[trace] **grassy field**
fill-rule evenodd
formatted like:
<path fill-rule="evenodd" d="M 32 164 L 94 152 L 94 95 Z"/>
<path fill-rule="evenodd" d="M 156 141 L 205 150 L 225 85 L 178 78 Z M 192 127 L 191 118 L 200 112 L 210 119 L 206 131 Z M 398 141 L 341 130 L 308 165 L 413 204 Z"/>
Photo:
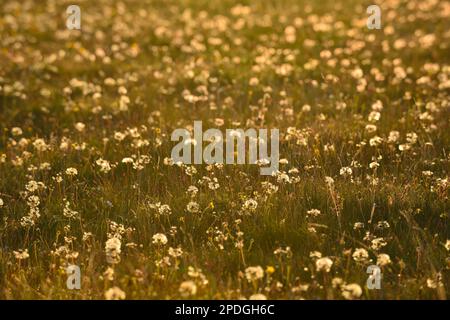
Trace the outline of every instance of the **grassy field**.
<path fill-rule="evenodd" d="M 368 1 L 338 0 L 279 0 L 275 1 L 183 0 L 7 1 L 0 4 L 0 299 L 438 299 L 448 299 L 450 283 L 449 171 L 450 151 L 450 4 L 436 0 L 380 1 L 382 28 L 370 30 L 366 27 Z M 280 168 L 275 176 L 261 176 L 256 165 L 172 165 L 170 132 L 178 128 L 192 129 L 195 120 L 202 120 L 204 128 L 276 128 L 280 130 Z M 66 29 L 66 6 L 77 3 L 81 9 L 81 30 Z M 66 269 L 70 264 L 81 267 L 81 290 L 68 290 Z M 378 265 L 382 271 L 381 290 L 366 287 L 369 265 Z"/>

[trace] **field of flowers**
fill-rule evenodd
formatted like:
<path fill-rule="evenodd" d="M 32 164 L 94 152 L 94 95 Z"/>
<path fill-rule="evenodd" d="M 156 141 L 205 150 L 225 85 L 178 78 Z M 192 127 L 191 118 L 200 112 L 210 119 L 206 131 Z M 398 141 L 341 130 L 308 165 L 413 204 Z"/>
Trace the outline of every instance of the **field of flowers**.
<path fill-rule="evenodd" d="M 450 278 L 449 172 L 450 150 L 450 2 L 435 0 L 397 0 L 375 1 L 381 8 L 381 29 L 368 29 L 366 8 L 374 2 L 355 0 L 127 0 L 65 1 L 3 0 L 0 7 L 0 299 L 449 299 Z M 280 133 L 279 171 L 272 176 L 261 176 L 257 165 L 191 165 L 172 162 L 171 132 L 179 127 L 191 130 L 198 119 L 205 128 L 278 128 Z M 81 30 L 68 30 L 66 8 L 73 3 L 81 8 Z M 67 266 L 79 266 L 81 280 L 80 290 L 67 287 Z M 381 271 L 381 289 L 368 289 L 368 266 L 378 266 Z"/>

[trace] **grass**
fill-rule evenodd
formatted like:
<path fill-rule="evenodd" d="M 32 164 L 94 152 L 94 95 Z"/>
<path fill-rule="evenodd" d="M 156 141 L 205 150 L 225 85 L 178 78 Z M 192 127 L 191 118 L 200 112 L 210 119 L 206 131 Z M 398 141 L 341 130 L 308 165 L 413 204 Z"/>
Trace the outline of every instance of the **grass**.
<path fill-rule="evenodd" d="M 449 35 L 448 4 L 436 1 L 404 1 L 379 3 L 382 10 L 382 30 L 369 30 L 366 25 L 368 1 L 218 1 L 100 0 L 95 3 L 80 0 L 82 30 L 67 30 L 65 25 L 67 1 L 42 1 L 26 5 L 11 0 L 0 9 L 0 299 L 226 299 L 249 298 L 293 299 L 448 299 L 450 251 L 449 204 Z M 195 119 L 203 121 L 204 128 L 279 128 L 281 169 L 276 176 L 261 176 L 255 165 L 193 166 L 166 165 L 174 144 L 169 137 L 174 128 L 192 128 Z M 81 290 L 68 290 L 66 268 L 73 263 L 81 268 Z M 381 290 L 367 289 L 367 267 L 377 263 L 382 273 Z M 186 208 L 191 201 L 199 205 L 198 213 Z M 246 210 L 246 202 L 255 200 L 256 210 Z M 134 163 L 122 163 L 123 158 L 132 158 Z M 187 191 L 194 185 L 198 192 Z"/>

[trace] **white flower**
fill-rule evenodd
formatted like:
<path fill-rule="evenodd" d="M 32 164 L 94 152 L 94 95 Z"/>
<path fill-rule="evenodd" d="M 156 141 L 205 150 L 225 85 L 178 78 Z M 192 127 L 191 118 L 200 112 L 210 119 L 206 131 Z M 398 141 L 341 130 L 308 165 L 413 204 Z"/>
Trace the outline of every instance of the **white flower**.
<path fill-rule="evenodd" d="M 121 243 L 120 239 L 116 237 L 112 237 L 106 241 L 105 247 L 106 255 L 107 262 L 111 264 L 116 264 L 120 262 L 121 244 Z"/>
<path fill-rule="evenodd" d="M 364 262 L 368 260 L 369 256 L 367 250 L 363 248 L 359 248 L 355 250 L 352 256 L 355 261 L 358 262 Z"/>
<path fill-rule="evenodd" d="M 158 234 L 153 235 L 152 240 L 153 238 L 153 244 L 159 244 L 163 245 L 167 244 L 168 240 L 166 236 L 165 235 L 161 233 L 156 233 Z"/>
<path fill-rule="evenodd" d="M 174 164 L 174 160 L 171 158 L 166 157 L 165 159 L 164 157 L 164 162 L 163 160 L 164 165 L 173 166 Z"/>
<path fill-rule="evenodd" d="M 326 272 L 330 272 L 333 262 L 330 258 L 326 257 L 316 260 L 316 269 L 318 272 L 322 271 Z"/>
<path fill-rule="evenodd" d="M 179 291 L 182 296 L 186 298 L 186 297 L 193 296 L 197 293 L 197 286 L 194 281 L 190 280 L 189 281 L 185 281 L 180 284 Z"/>
<path fill-rule="evenodd" d="M 67 168 L 65 172 L 67 174 L 65 175 L 72 176 L 76 176 L 78 173 L 77 169 L 72 167 L 68 168 Z"/>
<path fill-rule="evenodd" d="M 391 143 L 396 143 L 400 138 L 400 133 L 397 131 L 392 131 L 389 133 L 388 142 Z"/>
<path fill-rule="evenodd" d="M 316 217 L 320 215 L 321 213 L 321 211 L 317 209 L 310 209 L 312 210 L 308 210 L 307 213 L 308 216 Z"/>
<path fill-rule="evenodd" d="M 352 300 L 358 298 L 362 295 L 362 291 L 361 287 L 357 284 L 355 283 L 351 283 L 353 284 L 350 284 L 342 286 L 342 294 L 344 298 L 348 300 Z"/>
<path fill-rule="evenodd" d="M 450 240 L 448 239 L 447 238 L 445 245 L 444 245 L 447 251 L 450 251 Z"/>
<path fill-rule="evenodd" d="M 313 259 L 317 259 L 322 258 L 322 253 L 318 251 L 311 251 L 309 255 L 309 257 Z"/>
<path fill-rule="evenodd" d="M 377 136 L 374 137 L 369 140 L 369 145 L 372 146 L 376 146 L 380 145 L 383 141 L 383 139 L 381 137 Z"/>
<path fill-rule="evenodd" d="M 374 250 L 378 250 L 383 247 L 387 245 L 387 242 L 383 239 L 385 238 L 379 237 L 381 238 L 376 238 L 371 241 L 371 248 Z"/>
<path fill-rule="evenodd" d="M 258 294 L 254 294 L 249 297 L 249 300 L 267 300 L 267 298 L 264 294 L 256 293 Z"/>
<path fill-rule="evenodd" d="M 359 67 L 355 68 L 355 69 L 351 71 L 351 76 L 356 79 L 358 79 L 362 78 L 364 74 L 362 69 L 361 69 Z"/>
<path fill-rule="evenodd" d="M 68 201 L 66 201 L 65 206 L 63 210 L 63 215 L 68 218 L 73 218 L 77 216 L 78 214 L 78 212 L 70 208 L 70 202 Z"/>
<path fill-rule="evenodd" d="M 198 213 L 200 211 L 200 207 L 198 203 L 194 201 L 191 201 L 187 204 L 186 208 L 188 212 L 193 213 Z"/>
<path fill-rule="evenodd" d="M 199 190 L 196 186 L 190 185 L 192 186 L 189 186 L 187 190 L 187 194 L 192 198 L 196 196 Z"/>
<path fill-rule="evenodd" d="M 108 300 L 121 300 L 125 299 L 126 295 L 124 291 L 123 291 L 119 288 L 115 286 L 109 289 L 105 292 L 105 299 Z"/>
<path fill-rule="evenodd" d="M 385 266 L 391 263 L 390 256 L 387 254 L 382 253 L 377 256 L 377 265 L 381 266 Z"/>
<path fill-rule="evenodd" d="M 257 201 L 253 199 L 249 199 L 245 201 L 242 207 L 243 210 L 247 212 L 254 212 L 256 209 L 258 205 Z"/>
<path fill-rule="evenodd" d="M 19 127 L 13 127 L 11 130 L 11 134 L 14 136 L 19 136 L 23 134 L 23 132 L 21 128 Z"/>
<path fill-rule="evenodd" d="M 13 251 L 15 258 L 19 260 L 24 260 L 28 258 L 29 258 L 29 256 L 28 249 L 23 250 Z"/>
<path fill-rule="evenodd" d="M 178 257 L 182 256 L 183 254 L 183 250 L 180 248 L 175 248 L 169 247 L 168 252 L 169 255 L 175 258 Z"/>
<path fill-rule="evenodd" d="M 74 126 L 77 131 L 82 132 L 83 132 L 85 128 L 85 124 L 81 122 L 77 122 Z"/>
<path fill-rule="evenodd" d="M 376 111 L 372 111 L 369 115 L 368 117 L 368 121 L 370 122 L 374 122 L 379 121 L 379 120 L 381 116 L 381 114 L 380 113 Z"/>
<path fill-rule="evenodd" d="M 133 159 L 129 157 L 124 157 L 126 158 L 123 158 L 121 162 L 125 164 L 129 164 L 130 162 L 131 164 L 135 161 Z"/>
<path fill-rule="evenodd" d="M 245 269 L 245 276 L 249 282 L 255 281 L 264 277 L 264 271 L 262 267 L 260 266 L 252 266 Z"/>
<path fill-rule="evenodd" d="M 49 145 L 47 145 L 44 139 L 37 138 L 33 143 L 33 145 L 37 151 L 45 151 L 49 149 L 50 148 Z"/>
<path fill-rule="evenodd" d="M 368 124 L 367 126 L 366 124 L 365 130 L 370 133 L 372 133 L 376 131 L 377 130 L 377 126 L 372 124 Z"/>
<path fill-rule="evenodd" d="M 377 111 L 381 111 L 383 108 L 383 103 L 379 100 L 376 101 L 376 102 L 372 104 L 371 108 L 373 109 L 371 110 Z"/>
<path fill-rule="evenodd" d="M 340 175 L 345 177 L 347 176 L 351 176 L 352 174 L 353 173 L 351 168 L 349 167 L 342 167 L 340 170 Z"/>
<path fill-rule="evenodd" d="M 109 161 L 105 160 L 101 158 L 100 158 L 96 160 L 96 164 L 100 167 L 100 171 L 103 173 L 108 173 L 111 169 L 111 167 Z"/>

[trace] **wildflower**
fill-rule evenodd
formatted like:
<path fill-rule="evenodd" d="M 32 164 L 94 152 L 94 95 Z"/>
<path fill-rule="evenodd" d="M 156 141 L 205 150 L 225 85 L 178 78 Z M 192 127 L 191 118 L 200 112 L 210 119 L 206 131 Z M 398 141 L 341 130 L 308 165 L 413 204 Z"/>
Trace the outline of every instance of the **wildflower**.
<path fill-rule="evenodd" d="M 249 300 L 267 300 L 267 297 L 263 294 L 257 293 L 259 294 L 254 294 L 249 297 Z"/>
<path fill-rule="evenodd" d="M 105 245 L 106 257 L 108 263 L 112 264 L 116 264 L 120 262 L 121 244 L 121 243 L 120 239 L 116 237 L 112 237 L 107 240 Z"/>
<path fill-rule="evenodd" d="M 426 171 L 422 171 L 422 175 L 429 177 L 433 175 L 433 172 L 428 170 Z"/>
<path fill-rule="evenodd" d="M 411 149 L 411 145 L 409 144 L 400 144 L 398 148 L 399 148 L 399 150 L 403 152 L 404 151 L 410 150 Z"/>
<path fill-rule="evenodd" d="M 363 75 L 363 70 L 359 68 L 355 68 L 355 69 L 351 71 L 351 75 L 353 78 L 358 79 L 362 78 L 364 74 Z"/>
<path fill-rule="evenodd" d="M 190 176 L 192 176 L 196 174 L 197 172 L 196 168 L 193 166 L 188 166 L 186 167 L 185 168 L 185 173 Z"/>
<path fill-rule="evenodd" d="M 175 258 L 179 257 L 183 255 L 183 250 L 180 248 L 175 248 L 169 247 L 168 252 L 169 255 Z"/>
<path fill-rule="evenodd" d="M 357 262 L 365 262 L 368 260 L 369 256 L 367 250 L 363 248 L 357 248 L 352 255 L 353 259 Z"/>
<path fill-rule="evenodd" d="M 312 210 L 308 210 L 307 213 L 308 216 L 316 217 L 320 215 L 321 213 L 321 211 L 317 209 L 310 209 Z"/>
<path fill-rule="evenodd" d="M 174 164 L 174 160 L 171 158 L 165 157 L 163 162 L 165 166 L 166 165 L 169 166 L 173 166 Z"/>
<path fill-rule="evenodd" d="M 379 100 L 376 101 L 376 102 L 372 104 L 371 109 L 375 111 L 381 111 L 383 108 L 383 103 Z"/>
<path fill-rule="evenodd" d="M 339 288 L 343 285 L 345 284 L 343 279 L 339 277 L 336 277 L 332 279 L 332 287 L 335 288 Z"/>
<path fill-rule="evenodd" d="M 400 133 L 397 131 L 392 131 L 389 133 L 388 142 L 391 143 L 396 143 L 400 138 Z"/>
<path fill-rule="evenodd" d="M 162 245 L 163 245 L 167 244 L 168 240 L 166 236 L 165 235 L 161 233 L 156 233 L 158 234 L 153 235 L 152 240 L 153 238 L 153 244 Z"/>
<path fill-rule="evenodd" d="M 197 291 L 197 286 L 194 281 L 190 280 L 189 280 L 181 283 L 179 289 L 180 294 L 185 298 L 196 295 Z"/>
<path fill-rule="evenodd" d="M 85 124 L 81 122 L 77 122 L 74 126 L 77 131 L 82 132 L 83 132 L 85 128 Z"/>
<path fill-rule="evenodd" d="M 440 273 L 436 273 L 438 274 L 435 274 L 434 278 L 428 278 L 427 281 L 427 287 L 431 289 L 436 289 L 439 287 L 443 287 L 444 285 L 442 281 L 442 274 Z"/>
<path fill-rule="evenodd" d="M 260 83 L 259 82 L 258 78 L 254 77 L 252 77 L 249 81 L 249 85 L 252 86 L 256 86 Z"/>
<path fill-rule="evenodd" d="M 448 252 L 449 250 L 450 252 L 450 240 L 448 239 L 447 239 L 445 244 L 444 246 Z"/>
<path fill-rule="evenodd" d="M 68 218 L 73 218 L 77 216 L 78 214 L 78 212 L 70 208 L 70 202 L 68 201 L 66 201 L 65 206 L 63 210 L 63 215 Z"/>
<path fill-rule="evenodd" d="M 310 258 L 314 260 L 315 259 L 323 258 L 322 257 L 322 253 L 318 251 L 311 251 L 309 255 Z"/>
<path fill-rule="evenodd" d="M 13 127 L 11 130 L 11 134 L 14 136 L 19 136 L 23 134 L 23 132 L 21 128 L 19 127 Z"/>
<path fill-rule="evenodd" d="M 387 245 L 387 243 L 384 239 L 384 238 L 379 237 L 381 238 L 376 238 L 371 241 L 371 248 L 374 250 L 378 250 L 383 247 Z"/>
<path fill-rule="evenodd" d="M 345 177 L 353 175 L 352 174 L 352 169 L 349 167 L 342 167 L 340 170 L 340 175 Z"/>
<path fill-rule="evenodd" d="M 103 272 L 103 276 L 106 280 L 110 281 L 113 281 L 114 279 L 114 269 L 108 266 L 104 273 Z"/>
<path fill-rule="evenodd" d="M 318 272 L 323 271 L 327 273 L 330 272 L 333 262 L 330 258 L 326 257 L 316 260 L 316 269 Z"/>
<path fill-rule="evenodd" d="M 377 126 L 372 124 L 368 124 L 367 126 L 366 124 L 365 130 L 369 133 L 373 133 L 377 131 Z"/>
<path fill-rule="evenodd" d="M 82 241 L 85 242 L 89 240 L 89 239 L 93 237 L 93 234 L 90 232 L 83 232 Z"/>
<path fill-rule="evenodd" d="M 273 184 L 269 182 L 263 182 L 261 183 L 263 190 L 264 188 L 265 193 L 269 195 L 273 194 L 277 192 L 279 188 Z"/>
<path fill-rule="evenodd" d="M 249 199 L 245 201 L 242 207 L 242 210 L 245 212 L 255 212 L 258 205 L 257 201 L 253 199 Z"/>
<path fill-rule="evenodd" d="M 124 157 L 126 158 L 123 158 L 121 162 L 125 164 L 130 164 L 131 162 L 131 165 L 134 161 L 133 159 L 129 157 Z"/>
<path fill-rule="evenodd" d="M 260 266 L 252 266 L 245 269 L 245 276 L 249 282 L 252 282 L 263 278 L 264 274 L 264 271 L 262 267 Z"/>
<path fill-rule="evenodd" d="M 17 260 L 24 260 L 28 258 L 29 258 L 29 256 L 28 249 L 23 250 L 21 249 L 17 251 L 13 251 L 14 255 Z"/>
<path fill-rule="evenodd" d="M 44 139 L 36 139 L 33 143 L 34 148 L 38 151 L 42 152 L 48 150 L 50 148 L 46 143 Z"/>
<path fill-rule="evenodd" d="M 275 272 L 275 268 L 272 266 L 267 266 L 266 269 L 266 273 L 270 275 L 274 273 Z"/>
<path fill-rule="evenodd" d="M 108 300 L 121 300 L 125 299 L 126 295 L 125 292 L 116 286 L 114 286 L 106 291 L 105 294 L 105 299 Z"/>
<path fill-rule="evenodd" d="M 369 115 L 368 117 L 368 121 L 371 122 L 375 122 L 379 121 L 379 120 L 381 116 L 380 112 L 374 111 L 372 111 Z"/>
<path fill-rule="evenodd" d="M 349 284 L 342 286 L 342 295 L 345 299 L 350 300 L 356 299 L 360 297 L 362 295 L 362 291 L 361 287 L 357 284 L 355 283 L 351 283 L 353 284 Z"/>
<path fill-rule="evenodd" d="M 108 77 L 109 78 L 105 78 L 104 83 L 107 86 L 112 86 L 116 85 L 116 80 L 114 78 Z"/>
<path fill-rule="evenodd" d="M 311 108 L 311 106 L 307 104 L 306 104 L 302 106 L 302 112 L 306 113 L 309 112 L 310 112 Z"/>
<path fill-rule="evenodd" d="M 78 173 L 77 169 L 72 167 L 68 168 L 67 168 L 65 172 L 67 174 L 65 175 L 72 176 L 76 176 Z"/>
<path fill-rule="evenodd" d="M 353 227 L 354 230 L 363 229 L 364 227 L 364 223 L 360 222 L 356 222 Z"/>
<path fill-rule="evenodd" d="M 372 146 L 376 146 L 380 145 L 383 141 L 383 139 L 381 137 L 377 136 L 374 137 L 369 140 L 369 145 Z"/>
<path fill-rule="evenodd" d="M 192 198 L 194 198 L 197 194 L 199 190 L 196 186 L 191 186 L 193 185 L 189 186 L 187 190 L 187 194 Z"/>
<path fill-rule="evenodd" d="M 277 182 L 280 183 L 291 183 L 289 175 L 287 174 L 283 171 L 281 172 L 277 172 Z"/>
<path fill-rule="evenodd" d="M 0 199 L 0 208 L 3 207 L 4 203 L 3 199 L 1 197 Z"/>
<path fill-rule="evenodd" d="M 200 211 L 200 207 L 198 203 L 194 201 L 191 201 L 187 204 L 186 208 L 188 212 L 193 213 L 198 213 Z"/>
<path fill-rule="evenodd" d="M 377 265 L 378 265 L 382 267 L 387 265 L 391 263 L 391 261 L 389 255 L 387 254 L 382 253 L 377 256 Z"/>
<path fill-rule="evenodd" d="M 120 142 L 121 141 L 125 139 L 126 135 L 124 133 L 120 132 L 115 132 L 114 135 L 114 139 Z"/>
<path fill-rule="evenodd" d="M 165 204 L 160 204 L 162 203 L 158 202 L 154 204 L 149 204 L 149 207 L 152 209 L 156 209 L 158 214 L 161 215 L 171 215 L 172 213 L 172 211 L 169 205 Z"/>
<path fill-rule="evenodd" d="M 32 192 L 34 192 L 38 190 L 39 189 L 39 185 L 36 181 L 32 180 L 30 180 L 26 185 L 25 187 L 27 191 Z"/>
<path fill-rule="evenodd" d="M 418 135 L 416 133 L 412 132 L 411 133 L 407 133 L 406 138 L 406 139 L 408 143 L 408 144 L 412 145 L 416 143 L 418 139 Z"/>
<path fill-rule="evenodd" d="M 379 221 L 376 226 L 376 228 L 383 230 L 384 229 L 388 229 L 390 228 L 390 224 L 387 221 L 383 220 L 384 221 Z"/>
<path fill-rule="evenodd" d="M 109 162 L 110 161 L 105 160 L 101 158 L 100 158 L 96 160 L 96 164 L 100 167 L 100 171 L 103 173 L 107 173 L 111 170 L 111 166 Z"/>

